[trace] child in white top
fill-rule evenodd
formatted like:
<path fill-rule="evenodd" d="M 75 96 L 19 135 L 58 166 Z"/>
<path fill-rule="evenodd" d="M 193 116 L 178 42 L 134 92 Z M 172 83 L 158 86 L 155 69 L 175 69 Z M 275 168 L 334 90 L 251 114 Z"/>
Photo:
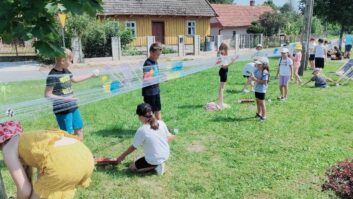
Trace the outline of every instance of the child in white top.
<path fill-rule="evenodd" d="M 316 47 L 315 45 L 315 68 L 319 68 L 323 69 L 324 67 L 325 62 L 327 54 L 327 51 L 323 43 L 324 43 L 323 39 L 318 39 L 319 43 Z"/>
<path fill-rule="evenodd" d="M 293 63 L 292 59 L 289 58 L 289 51 L 287 48 L 283 48 L 281 51 L 281 57 L 279 61 L 279 66 L 277 72 L 276 78 L 279 78 L 279 85 L 281 96 L 278 97 L 278 100 L 286 100 L 288 97 L 288 85 L 289 79 L 293 79 L 293 72 L 292 74 Z"/>
<path fill-rule="evenodd" d="M 315 38 L 312 37 L 310 40 L 309 47 L 309 62 L 312 70 L 313 69 L 315 68 L 314 62 L 315 58 L 315 50 L 314 50 L 316 45 Z"/>
<path fill-rule="evenodd" d="M 163 175 L 165 168 L 164 162 L 169 158 L 170 151 L 169 147 L 168 142 L 175 139 L 175 135 L 170 134 L 169 130 L 164 122 L 160 120 L 156 120 L 154 114 L 153 116 L 152 108 L 149 104 L 143 103 L 137 106 L 136 113 L 143 126 L 138 129 L 135 135 L 133 143 L 130 147 L 117 158 L 117 164 L 121 163 L 125 158 L 127 156 L 141 146 L 144 150 L 144 157 L 139 158 L 130 165 L 129 170 L 133 172 L 146 172 L 154 170 L 156 171 L 158 175 Z"/>

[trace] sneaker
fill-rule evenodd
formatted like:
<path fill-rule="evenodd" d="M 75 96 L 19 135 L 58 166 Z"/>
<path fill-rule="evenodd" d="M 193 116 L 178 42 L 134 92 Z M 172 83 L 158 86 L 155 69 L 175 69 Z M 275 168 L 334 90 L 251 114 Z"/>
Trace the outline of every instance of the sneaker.
<path fill-rule="evenodd" d="M 277 98 L 278 100 L 282 100 L 283 98 L 283 96 L 278 96 Z"/>
<path fill-rule="evenodd" d="M 266 119 L 266 117 L 264 117 L 260 116 L 259 120 L 262 122 L 264 122 Z"/>
<path fill-rule="evenodd" d="M 165 164 L 163 163 L 159 165 L 155 168 L 155 170 L 158 176 L 160 176 L 164 174 L 165 170 Z"/>
<path fill-rule="evenodd" d="M 261 118 L 262 116 L 258 113 L 257 112 L 255 118 Z"/>
<path fill-rule="evenodd" d="M 245 89 L 244 88 L 243 93 L 249 93 L 249 90 Z"/>

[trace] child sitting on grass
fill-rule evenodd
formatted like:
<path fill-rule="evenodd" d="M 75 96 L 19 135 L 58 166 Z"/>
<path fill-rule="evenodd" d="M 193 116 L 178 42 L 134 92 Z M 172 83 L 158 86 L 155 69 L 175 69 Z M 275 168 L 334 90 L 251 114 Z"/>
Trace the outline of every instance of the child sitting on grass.
<path fill-rule="evenodd" d="M 312 73 L 313 75 L 311 79 L 307 82 L 302 85 L 303 86 L 313 81 L 315 82 L 315 87 L 318 88 L 326 88 L 328 87 L 327 82 L 328 81 L 336 83 L 335 81 L 327 77 L 322 74 L 321 73 L 322 70 L 319 68 L 315 68 L 313 72 Z"/>
<path fill-rule="evenodd" d="M 152 107 L 149 104 L 143 103 L 137 106 L 136 113 L 139 119 L 143 126 L 138 129 L 135 135 L 133 143 L 130 147 L 117 158 L 117 163 L 119 164 L 131 153 L 135 151 L 138 147 L 142 146 L 144 149 L 144 157 L 142 157 L 133 162 L 129 167 L 129 170 L 133 172 L 148 172 L 154 170 L 157 172 L 157 175 L 163 175 L 165 168 L 165 162 L 169 159 L 170 151 L 168 142 L 175 139 L 175 135 L 170 134 L 169 130 L 164 122 L 156 119 L 153 113 Z"/>

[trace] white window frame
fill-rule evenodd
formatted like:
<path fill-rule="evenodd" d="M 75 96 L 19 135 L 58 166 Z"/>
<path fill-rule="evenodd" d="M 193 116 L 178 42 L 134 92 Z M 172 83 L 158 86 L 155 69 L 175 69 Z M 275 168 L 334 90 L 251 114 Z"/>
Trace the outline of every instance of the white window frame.
<path fill-rule="evenodd" d="M 194 20 L 187 20 L 186 25 L 186 31 L 187 35 L 192 36 L 196 35 L 197 33 L 196 32 L 197 28 L 196 25 L 196 21 Z M 194 33 L 193 34 L 191 33 L 190 35 L 189 31 L 189 28 L 194 28 Z M 188 23 L 192 23 L 195 25 L 193 27 L 188 25 L 190 24 Z"/>
<path fill-rule="evenodd" d="M 125 29 L 128 30 L 132 30 L 133 35 L 132 35 L 135 39 L 137 36 L 137 26 L 136 28 L 137 24 L 136 21 L 125 21 Z M 134 27 L 131 27 L 131 24 L 134 24 Z"/>

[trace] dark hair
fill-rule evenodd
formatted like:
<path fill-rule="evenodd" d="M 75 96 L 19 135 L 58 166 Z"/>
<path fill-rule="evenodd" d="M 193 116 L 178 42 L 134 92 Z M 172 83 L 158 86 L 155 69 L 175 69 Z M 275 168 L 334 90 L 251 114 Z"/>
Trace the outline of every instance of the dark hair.
<path fill-rule="evenodd" d="M 219 51 L 224 50 L 225 51 L 225 55 L 228 55 L 228 48 L 227 44 L 223 43 L 221 43 L 221 45 L 219 47 Z"/>
<path fill-rule="evenodd" d="M 263 71 L 267 70 L 268 74 L 268 78 L 267 83 L 269 83 L 270 79 L 270 73 L 269 64 L 268 63 L 264 63 L 263 65 L 262 74 L 263 76 Z"/>
<path fill-rule="evenodd" d="M 324 42 L 323 39 L 320 38 L 318 41 L 319 43 L 323 43 Z"/>
<path fill-rule="evenodd" d="M 137 115 L 142 116 L 148 119 L 148 122 L 153 130 L 158 130 L 159 128 L 159 124 L 154 115 L 152 111 L 152 107 L 148 104 L 146 103 L 142 103 L 137 106 L 136 113 Z"/>
<path fill-rule="evenodd" d="M 157 42 L 155 43 L 154 43 L 150 46 L 149 51 L 150 52 L 156 52 L 157 50 L 161 50 L 161 47 L 159 43 Z"/>

